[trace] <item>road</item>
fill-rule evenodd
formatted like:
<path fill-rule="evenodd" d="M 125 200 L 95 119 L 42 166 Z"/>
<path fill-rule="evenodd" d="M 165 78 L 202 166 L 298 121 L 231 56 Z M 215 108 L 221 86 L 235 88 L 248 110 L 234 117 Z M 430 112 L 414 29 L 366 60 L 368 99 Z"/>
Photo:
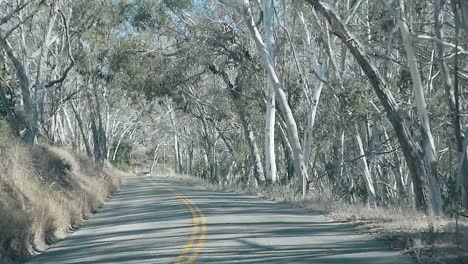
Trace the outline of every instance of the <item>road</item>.
<path fill-rule="evenodd" d="M 29 264 L 120 263 L 291 263 L 320 263 L 345 264 L 365 263 L 380 264 L 411 263 L 409 258 L 387 248 L 385 244 L 357 233 L 351 225 L 336 222 L 319 214 L 314 214 L 299 208 L 293 208 L 287 205 L 264 200 L 251 196 L 232 193 L 222 193 L 205 191 L 164 177 L 136 176 L 124 178 L 124 185 L 121 191 L 112 199 L 80 229 L 42 254 L 31 259 Z"/>

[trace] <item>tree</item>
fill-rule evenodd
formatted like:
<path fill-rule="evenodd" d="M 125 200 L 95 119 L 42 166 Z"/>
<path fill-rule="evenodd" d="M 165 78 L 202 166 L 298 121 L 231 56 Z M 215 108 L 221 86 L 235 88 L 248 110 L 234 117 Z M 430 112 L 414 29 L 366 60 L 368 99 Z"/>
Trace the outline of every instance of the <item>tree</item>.
<path fill-rule="evenodd" d="M 273 77 L 271 72 L 267 70 L 266 85 L 266 114 L 265 137 L 265 163 L 268 179 L 275 183 L 277 182 L 276 160 L 275 151 L 275 120 L 276 110 L 275 106 L 276 94 Z M 263 22 L 265 31 L 266 49 L 271 59 L 272 67 L 276 67 L 275 62 L 276 53 L 275 49 L 274 26 L 275 15 L 274 12 L 274 0 L 265 0 L 263 3 Z"/>
<path fill-rule="evenodd" d="M 264 63 L 270 76 L 274 86 L 279 106 L 286 123 L 289 139 L 292 145 L 293 156 L 294 160 L 295 169 L 297 173 L 303 180 L 303 196 L 307 195 L 306 194 L 307 170 L 306 170 L 303 152 L 300 142 L 296 123 L 284 91 L 282 88 L 281 84 L 276 72 L 272 56 L 268 52 L 267 48 L 264 43 L 256 26 L 253 19 L 249 1 L 245 0 L 241 10 L 248 27 L 251 35 L 255 42 L 258 51 L 261 55 Z"/>

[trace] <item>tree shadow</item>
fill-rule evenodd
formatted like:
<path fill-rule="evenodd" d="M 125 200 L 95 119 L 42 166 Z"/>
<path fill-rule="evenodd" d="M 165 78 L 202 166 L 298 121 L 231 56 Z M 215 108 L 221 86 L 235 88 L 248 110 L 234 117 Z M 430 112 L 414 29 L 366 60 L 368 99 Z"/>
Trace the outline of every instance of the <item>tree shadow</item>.
<path fill-rule="evenodd" d="M 208 230 L 204 244 L 196 263 L 375 263 L 409 263 L 409 259 L 389 249 L 382 243 L 356 233 L 353 226 L 330 220 L 317 213 L 311 213 L 299 208 L 292 208 L 287 205 L 259 199 L 253 196 L 204 191 L 158 176 L 156 180 L 181 192 L 200 208 L 206 217 Z M 162 185 L 152 185 L 148 177 L 126 177 L 124 189 L 119 193 L 96 215 L 81 229 L 65 240 L 38 256 L 31 258 L 29 263 L 100 263 L 171 263 L 181 252 L 185 244 L 189 241 L 192 230 L 192 216 L 185 205 L 178 200 L 173 193 Z"/>

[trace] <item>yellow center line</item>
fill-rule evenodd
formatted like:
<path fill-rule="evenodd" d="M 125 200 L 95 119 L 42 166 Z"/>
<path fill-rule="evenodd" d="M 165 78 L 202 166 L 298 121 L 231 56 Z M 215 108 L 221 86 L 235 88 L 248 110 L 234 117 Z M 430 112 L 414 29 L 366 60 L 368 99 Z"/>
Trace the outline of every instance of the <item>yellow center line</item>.
<path fill-rule="evenodd" d="M 174 260 L 173 264 L 179 264 L 183 262 L 189 252 L 192 251 L 192 253 L 187 257 L 189 258 L 187 262 L 191 264 L 195 262 L 197 258 L 203 247 L 206 238 L 207 228 L 207 224 L 206 217 L 203 213 L 198 206 L 197 206 L 188 198 L 181 193 L 171 188 L 164 184 L 161 184 L 155 181 L 150 179 L 151 183 L 157 186 L 162 186 L 174 193 L 175 196 L 187 206 L 190 211 L 192 215 L 192 233 L 189 241 L 185 245 L 182 251 L 176 259 Z M 197 235 L 199 235 L 198 242 L 197 239 Z"/>
<path fill-rule="evenodd" d="M 188 206 L 189 209 L 192 214 L 192 223 L 193 221 L 192 233 L 191 237 L 188 243 L 186 243 L 182 251 L 179 256 L 178 256 L 174 262 L 174 264 L 177 264 L 182 263 L 185 257 L 191 250 L 197 238 L 197 237 L 199 230 L 199 221 L 198 217 L 197 212 L 193 207 L 190 202 L 186 200 L 186 199 L 175 192 L 175 194 L 184 204 Z"/>
<path fill-rule="evenodd" d="M 199 217 L 201 218 L 201 224 L 202 228 L 201 229 L 201 233 L 197 244 L 195 245 L 194 250 L 192 254 L 189 259 L 189 263 L 194 263 L 202 249 L 205 241 L 207 229 L 206 218 L 202 211 L 200 210 L 198 206 L 195 206 L 196 211 L 199 213 Z"/>
<path fill-rule="evenodd" d="M 176 192 L 176 194 L 187 202 L 195 209 L 198 214 L 199 221 L 201 222 L 201 231 L 200 236 L 196 245 L 194 246 L 193 251 L 190 257 L 189 258 L 188 263 L 194 263 L 203 247 L 205 240 L 207 230 L 206 219 L 205 215 L 203 213 L 200 209 L 199 207 L 192 203 L 189 199 L 179 192 Z"/>

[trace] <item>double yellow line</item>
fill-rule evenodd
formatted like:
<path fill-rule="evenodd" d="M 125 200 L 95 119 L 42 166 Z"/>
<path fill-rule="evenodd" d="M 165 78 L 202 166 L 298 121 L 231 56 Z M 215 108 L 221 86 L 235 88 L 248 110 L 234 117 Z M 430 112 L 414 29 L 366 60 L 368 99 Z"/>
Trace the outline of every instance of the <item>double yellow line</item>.
<path fill-rule="evenodd" d="M 152 181 L 153 185 L 162 186 L 174 193 L 175 196 L 183 203 L 187 206 L 192 215 L 192 233 L 189 241 L 185 245 L 182 251 L 179 255 L 174 261 L 173 264 L 194 263 L 203 247 L 205 241 L 207 229 L 207 222 L 205 216 L 198 206 L 197 206 L 189 199 L 181 193 L 165 185 Z"/>
<path fill-rule="evenodd" d="M 185 196 L 179 192 L 173 191 L 176 196 L 185 204 L 187 205 L 192 215 L 193 222 L 192 233 L 190 241 L 185 244 L 184 248 L 180 254 L 174 262 L 174 264 L 187 263 L 194 263 L 203 247 L 205 240 L 207 229 L 206 218 L 202 211 Z M 186 260 L 186 262 L 183 261 Z"/>

